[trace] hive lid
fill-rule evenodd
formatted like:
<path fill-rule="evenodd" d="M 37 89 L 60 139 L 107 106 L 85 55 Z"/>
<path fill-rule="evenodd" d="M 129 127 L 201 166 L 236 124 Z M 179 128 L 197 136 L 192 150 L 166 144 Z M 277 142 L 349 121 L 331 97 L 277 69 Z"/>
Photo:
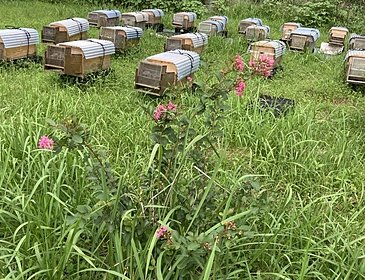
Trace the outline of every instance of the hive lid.
<path fill-rule="evenodd" d="M 160 9 L 145 9 L 141 11 L 144 12 L 151 12 L 153 13 L 155 17 L 162 17 L 164 16 L 164 12 Z"/>
<path fill-rule="evenodd" d="M 171 39 L 178 38 L 184 38 L 191 39 L 194 48 L 195 48 L 199 47 L 208 43 L 208 35 L 204 33 L 200 33 L 198 32 L 196 33 L 188 33 L 176 35 L 170 37 Z"/>
<path fill-rule="evenodd" d="M 213 16 L 208 18 L 210 19 L 208 20 L 219 20 L 224 22 L 224 24 L 227 24 L 228 22 L 228 17 L 224 16 Z"/>
<path fill-rule="evenodd" d="M 296 34 L 298 35 L 311 36 L 315 42 L 320 36 L 320 31 L 317 29 L 311 28 L 307 28 L 301 27 L 291 32 L 291 35 Z"/>
<path fill-rule="evenodd" d="M 177 70 L 177 79 L 180 80 L 184 78 L 197 71 L 200 65 L 200 56 L 196 53 L 191 51 L 183 50 L 173 50 L 148 57 L 146 60 L 156 60 L 164 62 L 168 62 L 174 64 Z"/>
<path fill-rule="evenodd" d="M 355 34 L 357 33 L 352 33 L 350 36 L 350 40 L 353 39 L 365 39 L 365 35 Z"/>
<path fill-rule="evenodd" d="M 130 16 L 135 17 L 136 21 L 137 22 L 141 22 L 148 21 L 148 13 L 144 12 L 130 12 L 128 13 L 124 13 L 123 12 L 122 17 L 125 16 Z"/>
<path fill-rule="evenodd" d="M 257 25 L 258 25 L 262 26 L 263 24 L 261 19 L 257 18 L 247 18 L 240 21 L 243 22 L 251 22 Z"/>
<path fill-rule="evenodd" d="M 107 18 L 116 18 L 121 16 L 121 12 L 118 10 L 97 10 L 90 13 L 99 13 L 103 14 L 107 16 Z"/>
<path fill-rule="evenodd" d="M 114 26 L 110 27 L 102 27 L 102 29 L 106 29 L 121 30 L 125 32 L 126 34 L 127 39 L 139 38 L 142 37 L 143 33 L 143 32 L 142 28 L 131 26 Z"/>
<path fill-rule="evenodd" d="M 346 55 L 345 60 L 347 60 L 351 57 L 360 57 L 365 59 L 365 51 L 353 50 L 349 50 L 351 51 L 348 51 Z"/>
<path fill-rule="evenodd" d="M 199 31 L 203 32 L 204 31 L 210 31 L 211 29 L 212 28 L 207 28 L 210 30 L 206 30 L 206 28 L 203 28 L 205 27 L 203 26 L 208 27 L 212 25 L 215 25 L 217 28 L 217 32 L 220 32 L 224 30 L 225 26 L 224 22 L 223 21 L 211 20 L 205 20 L 207 21 L 202 21 L 199 25 Z"/>
<path fill-rule="evenodd" d="M 61 25 L 65 27 L 69 36 L 72 36 L 83 32 L 87 32 L 89 29 L 89 21 L 83 18 L 71 18 L 69 19 L 63 20 L 55 22 L 50 23 L 50 26 L 56 26 Z"/>
<path fill-rule="evenodd" d="M 90 59 L 98 57 L 102 57 L 107 55 L 111 55 L 115 53 L 115 48 L 114 44 L 110 41 L 97 39 L 91 39 L 87 40 L 83 40 L 67 42 L 63 43 L 59 43 L 58 46 L 67 46 L 79 48 L 81 49 L 86 59 Z"/>
<path fill-rule="evenodd" d="M 270 27 L 266 25 L 258 26 L 259 25 L 255 25 L 247 27 L 248 31 L 250 29 L 259 29 L 264 30 L 268 35 L 270 32 Z"/>
<path fill-rule="evenodd" d="M 34 45 L 39 43 L 39 38 L 38 33 L 35 29 L 29 28 L 13 28 L 11 29 L 4 29 L 0 30 L 0 39 L 3 43 L 6 49 L 7 48 L 11 48 L 23 46 Z"/>
<path fill-rule="evenodd" d="M 342 31 L 347 33 L 350 31 L 345 27 L 333 27 L 330 29 L 330 33 L 332 31 Z"/>

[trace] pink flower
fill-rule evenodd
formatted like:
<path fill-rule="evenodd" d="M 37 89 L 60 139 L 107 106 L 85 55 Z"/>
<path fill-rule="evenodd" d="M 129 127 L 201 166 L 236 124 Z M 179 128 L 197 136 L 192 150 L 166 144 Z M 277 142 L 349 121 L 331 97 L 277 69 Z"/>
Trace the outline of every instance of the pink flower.
<path fill-rule="evenodd" d="M 190 76 L 188 76 L 187 79 L 187 81 L 192 82 L 193 80 L 194 79 Z"/>
<path fill-rule="evenodd" d="M 235 58 L 235 69 L 240 72 L 242 72 L 244 68 L 244 64 L 241 56 L 240 55 L 236 55 Z"/>
<path fill-rule="evenodd" d="M 249 67 L 254 67 L 255 63 L 253 60 L 250 60 L 249 63 Z"/>
<path fill-rule="evenodd" d="M 153 117 L 155 121 L 159 121 L 162 117 L 163 115 L 167 110 L 166 106 L 162 104 L 161 104 L 159 105 L 158 105 L 154 112 Z"/>
<path fill-rule="evenodd" d="M 43 135 L 40 139 L 38 145 L 39 149 L 41 149 L 52 150 L 54 145 L 54 141 L 52 139 L 45 135 Z"/>
<path fill-rule="evenodd" d="M 168 229 L 166 226 L 161 226 L 157 231 L 156 233 L 156 237 L 159 238 L 163 237 L 163 236 Z"/>
<path fill-rule="evenodd" d="M 243 80 L 239 80 L 236 85 L 235 91 L 236 89 L 236 95 L 240 97 L 242 96 L 244 91 L 246 87 L 246 85 Z"/>
<path fill-rule="evenodd" d="M 167 110 L 174 112 L 176 112 L 176 108 L 177 108 L 176 104 L 175 104 L 170 101 L 167 106 Z"/>

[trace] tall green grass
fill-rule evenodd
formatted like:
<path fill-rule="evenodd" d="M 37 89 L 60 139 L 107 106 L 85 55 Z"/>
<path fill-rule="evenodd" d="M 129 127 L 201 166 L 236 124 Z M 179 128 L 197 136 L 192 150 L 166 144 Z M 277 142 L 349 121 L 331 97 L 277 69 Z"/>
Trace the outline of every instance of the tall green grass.
<path fill-rule="evenodd" d="M 161 252 L 155 234 L 156 228 L 146 228 L 144 233 L 136 232 L 137 225 L 147 219 L 149 210 L 162 214 L 158 218 L 164 223 L 170 222 L 180 204 L 173 199 L 170 205 L 155 205 L 155 201 L 162 201 L 169 192 L 145 188 L 142 175 L 147 171 L 151 150 L 149 135 L 153 122 L 141 106 L 157 105 L 161 101 L 145 96 L 133 90 L 134 72 L 140 60 L 163 50 L 164 38 L 157 37 L 153 31 L 146 31 L 140 45 L 126 54 L 114 57 L 111 72 L 84 84 L 75 84 L 52 73 L 44 72 L 41 65 L 31 63 L 25 67 L 10 65 L 0 66 L 0 279 L 181 279 L 179 268 L 182 262 L 169 263 L 168 259 L 174 257 Z M 224 136 L 218 147 L 221 155 L 216 171 L 205 174 L 188 165 L 184 170 L 188 185 L 195 185 L 202 177 L 211 183 L 203 189 L 199 189 L 189 198 L 196 207 L 192 215 L 174 223 L 181 224 L 181 235 L 186 231 L 196 234 L 206 227 L 203 221 L 218 219 L 222 221 L 257 206 L 261 211 L 240 216 L 246 226 L 245 233 L 226 248 L 214 247 L 195 274 L 197 279 L 359 279 L 365 278 L 364 221 L 364 152 L 365 148 L 363 119 L 365 102 L 361 90 L 355 90 L 343 83 L 343 55 L 329 58 L 320 55 L 289 52 L 284 56 L 283 69 L 271 80 L 256 79 L 250 81 L 244 98 L 240 99 L 232 94 L 229 100 L 232 109 L 224 120 Z M 89 125 L 93 136 L 92 144 L 106 148 L 118 179 L 119 195 L 133 194 L 135 200 L 140 201 L 139 208 L 125 212 L 116 230 L 109 232 L 106 225 L 96 226 L 90 219 L 85 225 L 68 223 L 68 217 L 82 210 L 77 206 L 106 207 L 96 205 L 91 184 L 87 177 L 81 154 L 65 151 L 57 155 L 36 149 L 39 136 L 50 132 L 45 119 L 60 120 L 73 114 Z M 52 21 L 74 16 L 86 16 L 87 12 L 99 7 L 55 4 L 32 1 L 0 1 L 0 25 L 30 26 L 38 29 Z M 196 76 L 208 79 L 213 71 L 221 68 L 238 52 L 248 59 L 246 42 L 235 33 L 240 18 L 260 15 L 260 7 L 249 6 L 243 3 L 228 9 L 230 39 L 211 38 L 207 49 L 202 56 L 205 66 Z M 283 118 L 275 118 L 270 112 L 263 113 L 249 105 L 259 93 L 286 97 L 296 100 L 295 109 Z M 173 97 L 176 104 L 187 110 L 197 103 L 198 97 L 184 91 Z M 206 197 L 221 200 L 222 212 L 220 216 L 200 202 Z M 261 187 L 259 193 L 247 189 L 247 195 L 243 197 L 238 189 L 247 187 L 245 181 L 260 181 Z M 264 22 L 272 27 L 272 38 L 279 38 L 280 19 L 269 21 L 263 17 Z M 91 36 L 97 36 L 97 30 L 91 29 Z M 241 205 L 235 209 L 230 205 Z"/>

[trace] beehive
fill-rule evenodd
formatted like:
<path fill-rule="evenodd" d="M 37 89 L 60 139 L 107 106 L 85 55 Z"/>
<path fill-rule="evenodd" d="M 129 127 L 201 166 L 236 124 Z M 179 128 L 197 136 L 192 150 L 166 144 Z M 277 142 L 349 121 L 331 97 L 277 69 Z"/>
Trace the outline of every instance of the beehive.
<path fill-rule="evenodd" d="M 289 41 L 289 45 L 290 49 L 292 49 L 302 51 L 309 51 L 313 52 L 315 47 L 316 42 L 320 36 L 320 33 L 318 29 L 301 27 L 291 32 Z"/>
<path fill-rule="evenodd" d="M 288 23 L 284 23 L 281 27 L 281 33 L 282 31 L 281 40 L 284 41 L 288 41 L 290 39 L 290 35 L 292 31 L 296 30 L 296 29 L 301 27 L 301 25 L 300 23 L 290 22 L 286 22 Z"/>
<path fill-rule="evenodd" d="M 173 16 L 173 20 L 172 25 L 175 27 L 176 31 L 180 31 L 182 30 L 187 31 L 191 31 L 193 30 L 195 25 L 195 21 L 197 18 L 197 17 L 196 13 L 192 12 L 178 12 L 180 13 L 175 13 Z"/>
<path fill-rule="evenodd" d="M 352 50 L 365 50 L 365 36 L 356 34 L 351 34 L 349 42 L 349 49 Z"/>
<path fill-rule="evenodd" d="M 148 14 L 148 16 L 147 27 L 152 28 L 150 27 L 155 28 L 159 31 L 163 31 L 162 17 L 164 16 L 164 12 L 160 9 L 145 9 L 141 11 L 144 12 Z"/>
<path fill-rule="evenodd" d="M 87 39 L 88 35 L 86 34 L 89 29 L 89 24 L 87 20 L 82 18 L 72 18 L 70 19 L 64 20 L 51 23 L 47 26 L 44 26 L 42 32 L 42 42 L 47 43 L 51 43 L 56 44 L 64 42 Z"/>
<path fill-rule="evenodd" d="M 103 27 L 111 26 L 115 26 L 119 25 L 121 14 L 122 13 L 118 10 L 95 10 L 97 11 L 93 11 L 88 14 L 88 20 L 90 25 L 98 27 L 98 28 Z"/>
<path fill-rule="evenodd" d="M 180 49 L 186 50 L 193 51 L 200 54 L 204 49 L 208 42 L 208 35 L 203 33 L 187 33 L 183 34 L 175 35 L 173 36 L 168 38 L 165 47 L 165 51 Z"/>
<path fill-rule="evenodd" d="M 124 25 L 131 26 L 139 27 L 140 28 L 145 29 L 149 18 L 149 14 L 145 12 L 132 12 L 128 13 L 122 13 L 121 18 L 122 21 Z"/>
<path fill-rule="evenodd" d="M 222 35 L 226 37 L 227 37 L 227 29 L 228 17 L 224 16 L 211 16 L 213 17 L 209 17 L 209 20 L 217 21 L 219 22 L 223 22 L 224 26 L 223 32 L 222 32 L 218 35 Z"/>
<path fill-rule="evenodd" d="M 83 40 L 60 43 L 54 46 L 50 45 L 48 46 L 45 54 L 44 65 L 45 70 L 55 71 L 64 74 L 84 78 L 86 74 L 107 69 L 111 66 L 111 55 L 115 53 L 115 48 L 113 43 L 106 40 L 91 39 L 89 40 Z"/>
<path fill-rule="evenodd" d="M 258 26 L 262 26 L 263 24 L 261 19 L 257 18 L 247 18 L 245 19 L 240 21 L 239 25 L 238 30 L 240 34 L 245 34 L 247 27 L 254 25 Z"/>
<path fill-rule="evenodd" d="M 4 29 L 0 30 L 0 60 L 10 61 L 13 60 L 35 56 L 37 53 L 37 45 L 39 42 L 38 32 L 34 29 L 28 28 L 13 28 L 11 29 Z"/>
<path fill-rule="evenodd" d="M 285 52 L 286 48 L 286 46 L 284 42 L 277 40 L 263 40 L 261 41 L 255 42 L 250 44 L 249 50 L 251 54 L 251 56 L 250 60 L 254 61 L 258 61 L 259 60 L 261 55 L 265 55 L 273 59 L 274 63 L 270 70 L 270 75 L 272 75 L 275 69 L 281 65 L 283 56 Z"/>
<path fill-rule="evenodd" d="M 135 76 L 135 88 L 140 91 L 161 97 L 169 86 L 186 82 L 188 77 L 198 70 L 200 63 L 200 55 L 194 52 L 183 50 L 175 50 L 158 54 L 147 58 L 140 63 Z"/>
<path fill-rule="evenodd" d="M 270 34 L 270 27 L 265 25 L 261 26 L 253 25 L 246 28 L 245 36 L 248 41 L 257 41 L 264 40 L 268 38 Z"/>
<path fill-rule="evenodd" d="M 332 27 L 330 30 L 329 44 L 332 45 L 340 46 L 344 46 L 345 45 L 345 41 L 348 33 L 349 32 L 347 28 L 343 27 Z"/>
<path fill-rule="evenodd" d="M 102 27 L 100 31 L 99 39 L 108 40 L 114 43 L 117 52 L 121 52 L 125 50 L 138 44 L 143 33 L 142 29 L 138 27 L 124 26 L 116 26 L 112 27 Z"/>
<path fill-rule="evenodd" d="M 346 76 L 346 82 L 354 84 L 365 84 L 365 51 L 351 50 L 347 53 L 345 60 L 346 62 L 345 72 Z"/>

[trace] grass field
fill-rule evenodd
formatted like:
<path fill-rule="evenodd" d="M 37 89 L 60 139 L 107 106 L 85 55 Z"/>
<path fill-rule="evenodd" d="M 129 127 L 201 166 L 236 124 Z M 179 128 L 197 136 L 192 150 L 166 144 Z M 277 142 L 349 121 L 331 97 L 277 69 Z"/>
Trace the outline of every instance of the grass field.
<path fill-rule="evenodd" d="M 194 166 L 187 166 L 180 186 L 192 186 L 190 209 L 185 216 L 178 215 L 179 201 L 166 192 L 159 191 L 155 185 L 145 186 L 143 175 L 148 168 L 152 147 L 149 135 L 154 122 L 142 107 L 168 102 L 171 96 L 161 99 L 144 96 L 134 90 L 134 73 L 139 61 L 148 56 L 162 52 L 165 38 L 156 36 L 155 31 L 146 31 L 140 45 L 127 53 L 113 58 L 112 71 L 85 83 L 75 83 L 43 70 L 41 64 L 4 65 L 0 66 L 0 279 L 259 279 L 365 279 L 364 166 L 365 134 L 363 122 L 365 111 L 363 91 L 351 88 L 343 82 L 343 55 L 328 58 L 318 54 L 305 54 L 288 51 L 284 57 L 283 70 L 272 79 L 252 79 L 243 97 L 239 99 L 233 92 L 228 101 L 231 109 L 223 121 L 224 135 L 216 147 L 221 155 L 208 174 L 196 174 Z M 68 217 L 81 211 L 79 205 L 88 205 L 95 213 L 99 207 L 79 152 L 64 151 L 56 155 L 37 149 L 39 136 L 52 132 L 46 119 L 59 120 L 75 115 L 90 127 L 93 146 L 105 149 L 117 179 L 118 199 L 126 199 L 127 195 L 134 201 L 129 211 L 124 212 L 117 228 L 108 231 L 107 223 L 98 224 L 87 218 L 85 224 L 68 222 Z M 100 7 L 66 4 L 50 4 L 34 1 L 0 1 L 0 26 L 10 25 L 36 28 L 39 32 L 43 26 L 53 21 L 74 16 L 86 17 L 87 12 Z M 247 43 L 235 33 L 239 20 L 246 17 L 261 16 L 259 7 L 243 4 L 228 8 L 229 39 L 211 38 L 208 47 L 202 56 L 203 66 L 196 76 L 208 80 L 212 72 L 220 69 L 238 53 L 248 60 Z M 271 114 L 249 109 L 247 105 L 259 93 L 295 99 L 295 109 L 285 117 L 276 118 Z M 220 245 L 214 241 L 208 253 L 203 251 L 199 240 L 215 230 L 214 224 L 236 216 L 237 226 L 242 225 L 242 234 Z M 180 232 L 181 240 L 190 240 L 184 252 L 180 247 L 169 251 L 154 235 L 160 223 L 150 220 L 150 210 L 163 223 Z M 199 98 L 187 91 L 180 91 L 172 98 L 177 105 L 188 112 Z M 262 16 L 263 22 L 272 28 L 271 38 L 279 39 L 282 19 L 271 20 Z M 252 180 L 259 183 L 261 189 L 256 192 L 247 188 Z M 204 186 L 199 185 L 200 175 L 210 178 Z M 322 30 L 321 42 L 327 40 L 327 30 Z M 98 31 L 91 28 L 90 37 L 96 37 Z M 205 203 L 207 196 L 214 201 L 213 206 Z M 170 14 L 164 21 L 169 26 Z"/>

